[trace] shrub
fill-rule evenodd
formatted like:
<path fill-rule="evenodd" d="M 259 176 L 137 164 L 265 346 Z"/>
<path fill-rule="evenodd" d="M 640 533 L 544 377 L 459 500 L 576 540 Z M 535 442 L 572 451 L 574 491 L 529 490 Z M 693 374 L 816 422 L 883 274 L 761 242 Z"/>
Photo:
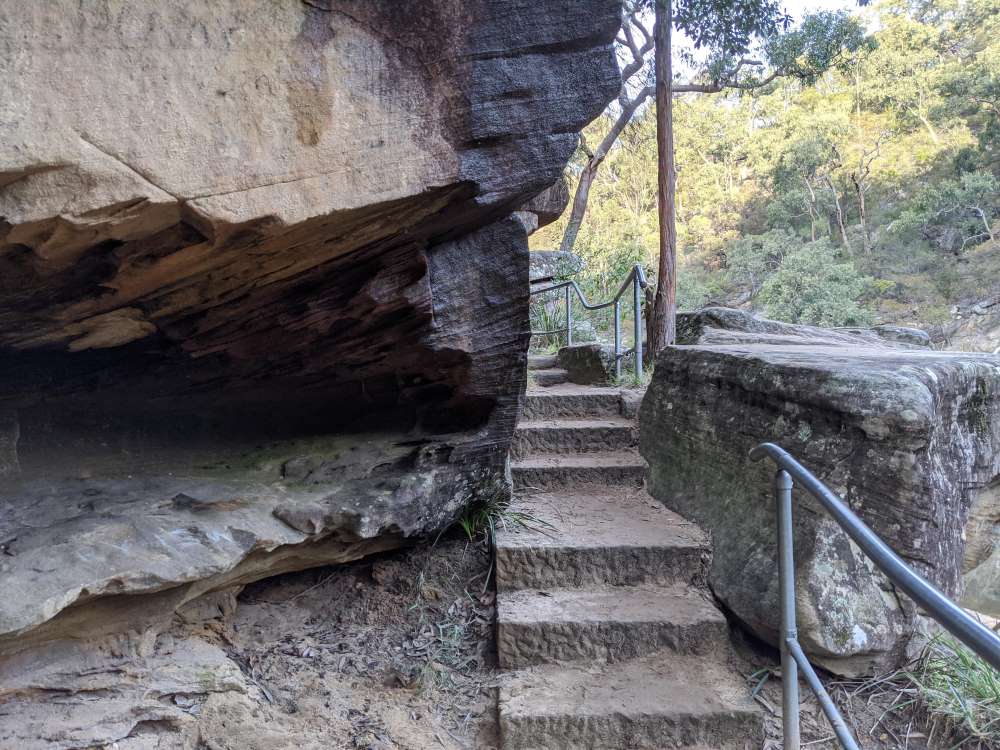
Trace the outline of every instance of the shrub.
<path fill-rule="evenodd" d="M 862 307 L 860 299 L 872 289 L 873 280 L 861 274 L 851 262 L 838 260 L 829 240 L 822 239 L 807 244 L 783 258 L 776 272 L 764 280 L 758 299 L 769 317 L 790 322 L 825 326 L 866 325 L 871 322 L 871 313 Z"/>

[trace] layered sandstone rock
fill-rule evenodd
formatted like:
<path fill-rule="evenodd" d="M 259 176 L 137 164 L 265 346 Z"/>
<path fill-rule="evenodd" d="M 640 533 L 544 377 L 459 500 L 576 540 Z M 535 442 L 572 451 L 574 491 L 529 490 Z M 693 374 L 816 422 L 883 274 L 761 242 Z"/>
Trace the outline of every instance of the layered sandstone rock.
<path fill-rule="evenodd" d="M 711 582 L 717 596 L 746 626 L 773 643 L 777 643 L 778 589 L 771 463 L 750 463 L 747 452 L 767 440 L 782 445 L 842 497 L 892 547 L 929 580 L 953 597 L 961 595 L 966 529 L 973 508 L 990 504 L 1000 472 L 1000 359 L 983 355 L 833 343 L 828 334 L 810 343 L 807 330 L 782 334 L 763 332 L 765 343 L 680 346 L 663 351 L 641 408 L 641 447 L 651 467 L 651 491 L 657 498 L 713 533 L 714 553 Z M 810 497 L 796 492 L 795 545 L 797 571 L 799 635 L 807 652 L 834 671 L 851 673 L 900 663 L 918 623 L 914 607 L 878 571 Z M 786 335 L 797 340 L 786 345 L 776 345 L 768 335 Z"/>
<path fill-rule="evenodd" d="M 726 344 L 827 345 L 875 348 L 931 348 L 931 339 L 927 333 L 919 329 L 885 325 L 868 328 L 830 328 L 786 323 L 762 318 L 740 309 L 720 307 L 707 307 L 696 311 L 679 313 L 677 317 L 677 343 L 681 345 L 710 344 Z"/>
<path fill-rule="evenodd" d="M 611 46 L 621 18 L 618 0 L 436 0 L 429 2 L 310 0 L 84 4 L 61 1 L 0 6 L 0 446 L 0 654 L 24 654 L 40 641 L 161 626 L 193 600 L 273 573 L 359 557 L 441 527 L 479 493 L 504 491 L 507 450 L 525 377 L 528 259 L 524 228 L 507 216 L 559 179 L 581 129 L 617 92 L 620 79 Z"/>

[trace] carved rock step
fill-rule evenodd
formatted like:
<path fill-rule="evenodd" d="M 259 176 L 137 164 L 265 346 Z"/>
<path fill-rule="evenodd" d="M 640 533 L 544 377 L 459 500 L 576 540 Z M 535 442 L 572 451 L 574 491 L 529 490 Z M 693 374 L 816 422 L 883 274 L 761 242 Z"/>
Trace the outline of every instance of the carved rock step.
<path fill-rule="evenodd" d="M 525 396 L 521 419 L 530 421 L 544 419 L 582 417 L 593 417 L 597 418 L 620 415 L 622 406 L 621 390 L 613 388 L 600 388 L 567 383 L 543 388 L 529 388 Z"/>
<path fill-rule="evenodd" d="M 558 368 L 551 368 L 549 369 L 542 369 L 532 370 L 529 376 L 529 380 L 536 386 L 545 387 L 563 384 L 568 382 L 568 371 Z"/>
<path fill-rule="evenodd" d="M 657 503 L 642 490 L 624 491 L 603 488 L 603 492 L 546 494 L 542 493 L 520 498 L 515 508 L 530 514 L 547 527 L 536 530 L 509 530 L 498 533 L 495 548 L 497 585 L 501 593 L 524 588 L 568 588 L 608 585 L 619 586 L 645 583 L 702 582 L 706 574 L 710 545 L 707 537 L 698 527 Z"/>
<path fill-rule="evenodd" d="M 624 488 L 640 488 L 643 483 L 646 465 L 638 453 L 627 451 L 618 451 L 575 455 L 542 455 L 511 461 L 511 470 L 515 490 L 546 490 L 596 485 L 607 485 Z"/>
<path fill-rule="evenodd" d="M 644 585 L 633 587 L 604 587 L 585 589 L 526 590 L 502 593 L 498 597 L 498 655 L 501 668 L 511 669 L 544 663 L 589 660 L 610 662 L 631 659 L 659 650 L 693 654 L 725 653 L 728 642 L 728 627 L 724 616 L 707 598 L 704 592 L 685 585 L 662 586 Z"/>
<path fill-rule="evenodd" d="M 699 745 L 717 749 L 759 747 L 763 736 L 760 715 L 738 675 L 711 659 L 660 652 L 644 658 L 620 663 L 579 666 L 544 665 L 514 672 L 500 690 L 501 734 L 505 750 L 565 750 L 627 748 L 659 749 Z"/>
<path fill-rule="evenodd" d="M 527 370 L 537 370 L 558 368 L 558 357 L 555 355 L 529 355 L 527 359 Z"/>
<path fill-rule="evenodd" d="M 521 421 L 516 428 L 512 449 L 514 457 L 523 457 L 532 454 L 556 454 L 589 453 L 605 451 L 618 451 L 636 447 L 636 429 L 633 421 L 619 417 L 578 419 L 555 419 L 532 421 Z"/>

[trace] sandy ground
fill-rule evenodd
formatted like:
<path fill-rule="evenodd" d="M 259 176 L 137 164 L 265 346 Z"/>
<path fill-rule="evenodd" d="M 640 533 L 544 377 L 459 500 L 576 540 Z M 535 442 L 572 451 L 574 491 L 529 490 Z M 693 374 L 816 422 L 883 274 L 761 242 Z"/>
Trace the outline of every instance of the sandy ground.
<path fill-rule="evenodd" d="M 206 706 L 200 720 L 200 740 L 208 750 L 255 750 L 316 747 L 391 750 L 496 748 L 494 594 L 486 588 L 490 558 L 484 546 L 455 537 L 440 540 L 437 545 L 410 549 L 351 564 L 274 577 L 245 588 L 228 633 L 223 634 L 231 657 L 258 691 Z"/>

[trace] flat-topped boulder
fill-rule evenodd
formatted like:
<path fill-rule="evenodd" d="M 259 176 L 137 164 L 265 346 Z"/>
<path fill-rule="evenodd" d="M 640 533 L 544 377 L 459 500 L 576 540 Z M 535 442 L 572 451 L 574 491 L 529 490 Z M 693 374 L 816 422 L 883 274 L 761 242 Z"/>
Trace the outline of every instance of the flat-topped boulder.
<path fill-rule="evenodd" d="M 919 329 L 886 325 L 869 328 L 833 328 L 787 323 L 758 317 L 744 310 L 721 307 L 707 307 L 695 311 L 677 313 L 677 343 L 681 345 L 717 344 L 828 345 L 875 348 L 931 348 L 931 339 L 927 333 Z"/>
<path fill-rule="evenodd" d="M 709 580 L 716 595 L 738 619 L 763 638 L 777 644 L 778 596 L 772 463 L 751 463 L 747 453 L 757 444 L 771 440 L 787 449 L 846 501 L 900 555 L 952 598 L 962 595 L 968 524 L 974 509 L 995 501 L 1000 468 L 1000 359 L 987 355 L 812 343 L 794 345 L 757 344 L 671 347 L 662 352 L 640 411 L 641 449 L 650 466 L 650 492 L 659 500 L 712 533 L 715 551 Z M 805 650 L 833 671 L 851 673 L 900 664 L 918 624 L 915 609 L 876 569 L 809 496 L 795 492 L 795 532 L 799 634 Z M 978 560 L 986 560 L 991 542 L 979 542 Z"/>

